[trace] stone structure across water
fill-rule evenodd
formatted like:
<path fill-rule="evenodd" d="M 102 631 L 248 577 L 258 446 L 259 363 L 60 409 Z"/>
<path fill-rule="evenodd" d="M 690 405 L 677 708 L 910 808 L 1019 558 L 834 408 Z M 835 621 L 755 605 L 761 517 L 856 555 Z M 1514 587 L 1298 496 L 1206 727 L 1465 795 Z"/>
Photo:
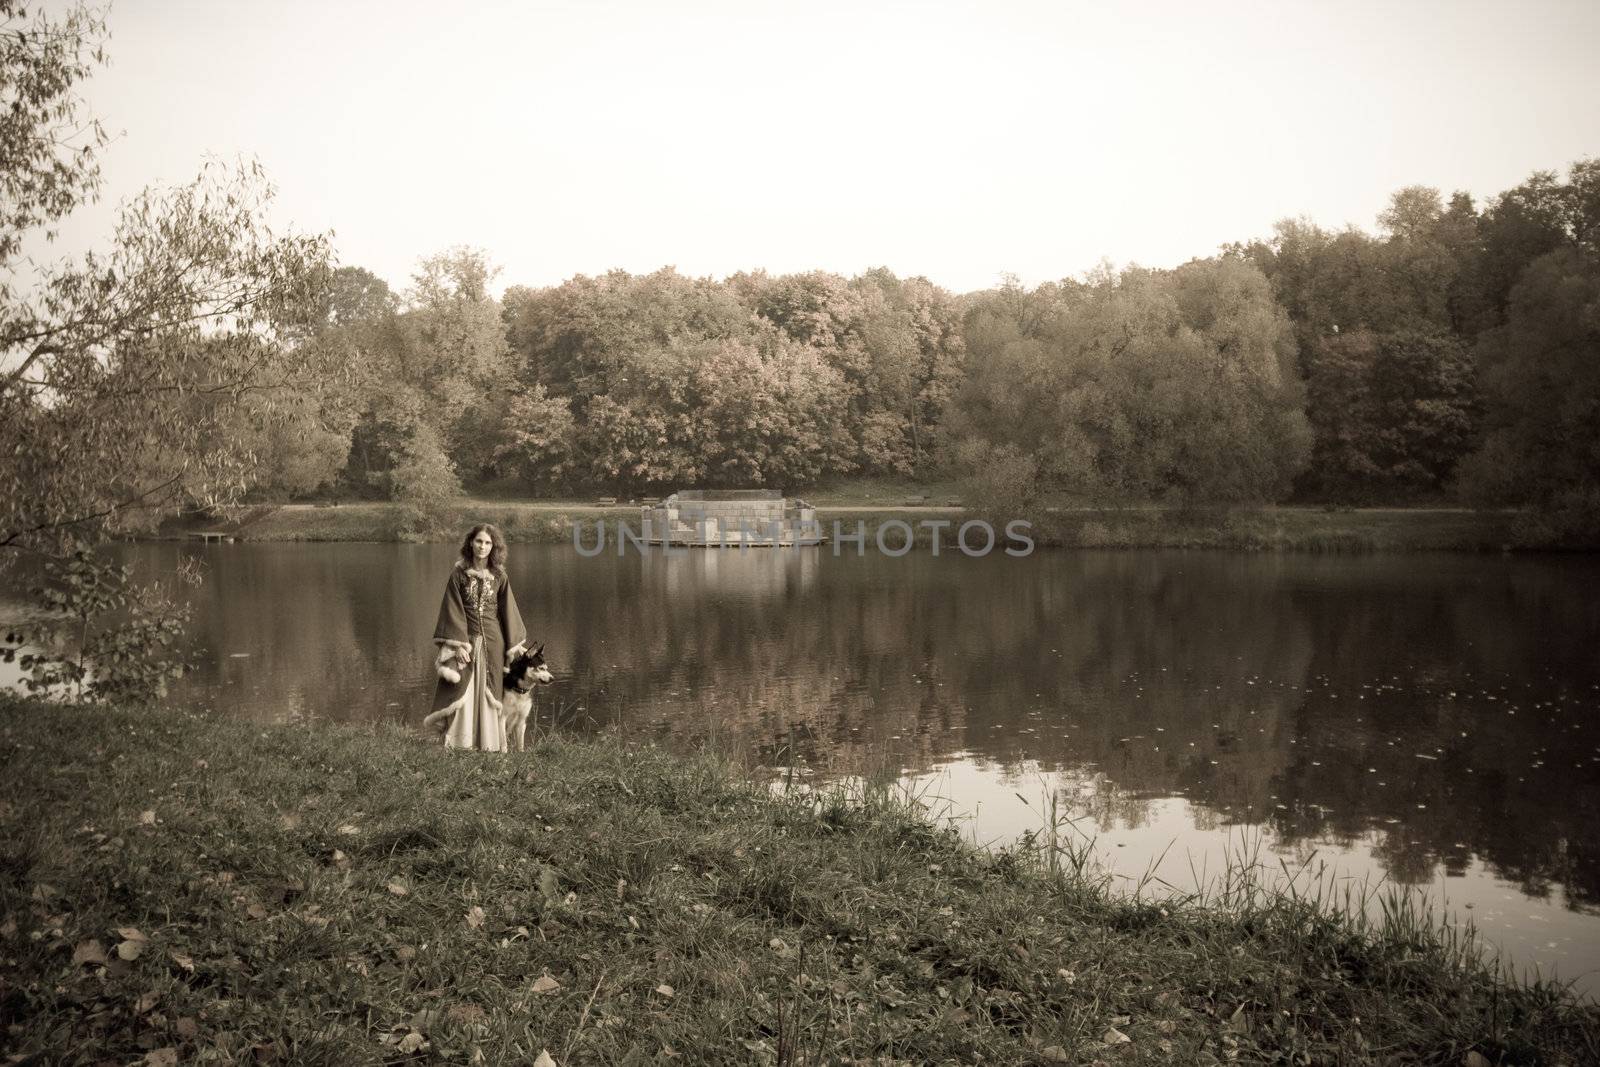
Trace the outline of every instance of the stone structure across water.
<path fill-rule="evenodd" d="M 786 499 L 780 490 L 680 490 L 659 503 L 641 508 L 642 538 L 649 543 L 707 547 L 777 547 L 820 544 L 823 539 L 815 508 L 801 499 Z"/>

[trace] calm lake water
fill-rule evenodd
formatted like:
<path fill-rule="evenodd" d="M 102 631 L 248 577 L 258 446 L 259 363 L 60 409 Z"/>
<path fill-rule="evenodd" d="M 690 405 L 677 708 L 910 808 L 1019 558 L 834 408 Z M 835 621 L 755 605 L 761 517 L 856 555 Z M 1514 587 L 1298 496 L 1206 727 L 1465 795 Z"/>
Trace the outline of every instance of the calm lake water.
<path fill-rule="evenodd" d="M 581 732 L 607 728 L 675 744 L 710 743 L 813 783 L 855 776 L 896 779 L 956 819 L 977 842 L 1003 844 L 1044 825 L 1050 800 L 1128 885 L 1147 874 L 1183 889 L 1217 872 L 1227 854 L 1255 848 L 1266 863 L 1329 863 L 1337 878 L 1423 887 L 1521 967 L 1534 965 L 1600 993 L 1600 559 L 1547 557 L 1246 555 L 1212 552 L 1038 552 L 1029 557 L 833 555 L 830 548 L 580 556 L 565 546 L 514 546 L 511 577 L 532 635 L 544 641 L 559 682 L 539 695 L 539 723 Z M 208 581 L 193 594 L 196 671 L 173 699 L 257 720 L 420 722 L 432 690 L 430 634 L 453 550 L 450 546 L 149 544 L 120 549 L 142 577 L 168 576 L 184 556 L 203 562 Z M 14 591 L 0 598 L 0 617 L 24 610 Z"/>

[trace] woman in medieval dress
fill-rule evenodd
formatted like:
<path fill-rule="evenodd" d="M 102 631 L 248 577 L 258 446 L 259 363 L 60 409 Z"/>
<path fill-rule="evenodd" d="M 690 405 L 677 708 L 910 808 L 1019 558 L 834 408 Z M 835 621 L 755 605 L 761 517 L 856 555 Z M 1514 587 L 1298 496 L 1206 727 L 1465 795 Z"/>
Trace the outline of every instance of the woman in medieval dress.
<path fill-rule="evenodd" d="M 526 631 L 510 586 L 506 567 L 507 549 L 501 530 L 492 525 L 478 524 L 468 532 L 447 583 L 433 638 L 438 650 L 437 668 L 440 679 L 425 724 L 443 732 L 445 747 L 505 752 L 507 746 L 501 711 L 505 665 L 526 643 Z"/>

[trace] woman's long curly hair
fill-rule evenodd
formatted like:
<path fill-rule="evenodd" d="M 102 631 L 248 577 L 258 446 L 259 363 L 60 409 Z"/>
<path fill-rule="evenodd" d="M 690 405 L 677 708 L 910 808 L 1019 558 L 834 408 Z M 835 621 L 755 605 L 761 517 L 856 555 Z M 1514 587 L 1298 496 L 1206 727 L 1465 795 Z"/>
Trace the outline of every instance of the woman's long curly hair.
<path fill-rule="evenodd" d="M 481 532 L 487 532 L 491 538 L 492 546 L 488 561 L 488 568 L 497 575 L 504 576 L 507 557 L 507 546 L 503 535 L 499 528 L 491 524 L 479 524 L 472 527 L 466 535 L 461 546 L 460 553 L 464 568 L 471 568 L 475 561 L 472 549 L 472 541 Z"/>

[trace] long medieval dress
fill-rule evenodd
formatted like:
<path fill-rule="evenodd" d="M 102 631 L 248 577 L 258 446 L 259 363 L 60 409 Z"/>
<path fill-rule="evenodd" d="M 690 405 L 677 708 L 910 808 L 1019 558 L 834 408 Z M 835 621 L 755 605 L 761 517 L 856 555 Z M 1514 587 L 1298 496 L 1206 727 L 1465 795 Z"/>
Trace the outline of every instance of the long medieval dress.
<path fill-rule="evenodd" d="M 441 677 L 425 724 L 443 732 L 445 747 L 491 751 L 508 750 L 501 714 L 507 651 L 514 653 L 526 643 L 526 631 L 504 570 L 486 575 L 470 570 L 458 560 L 448 580 L 433 639 L 436 645 L 471 650 L 470 662 L 461 668 L 461 681 L 452 684 Z"/>

